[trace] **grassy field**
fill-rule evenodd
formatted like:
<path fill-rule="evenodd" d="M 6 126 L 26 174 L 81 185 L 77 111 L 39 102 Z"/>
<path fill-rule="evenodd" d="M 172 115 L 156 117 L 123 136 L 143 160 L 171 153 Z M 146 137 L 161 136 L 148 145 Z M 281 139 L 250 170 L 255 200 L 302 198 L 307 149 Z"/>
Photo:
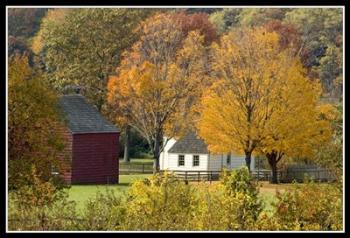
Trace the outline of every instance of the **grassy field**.
<path fill-rule="evenodd" d="M 133 182 L 140 179 L 143 179 L 150 176 L 150 174 L 139 174 L 135 175 L 120 175 L 119 178 L 119 184 L 113 185 L 72 185 L 70 189 L 69 190 L 69 199 L 76 202 L 77 204 L 77 209 L 81 209 L 84 206 L 85 202 L 89 200 L 89 198 L 93 198 L 96 194 L 98 190 L 103 193 L 104 191 L 105 193 L 107 188 L 111 190 L 116 192 L 117 194 L 120 193 L 124 192 L 131 184 Z"/>
<path fill-rule="evenodd" d="M 69 199 L 75 201 L 77 204 L 77 209 L 81 210 L 84 206 L 84 205 L 89 199 L 94 197 L 98 191 L 102 192 L 106 192 L 107 188 L 120 194 L 126 191 L 134 181 L 146 178 L 152 175 L 148 174 L 135 174 L 133 175 L 119 175 L 120 183 L 115 185 L 73 185 L 69 190 Z M 280 184 L 276 185 L 274 184 L 270 184 L 267 182 L 260 182 L 259 187 L 260 195 L 263 200 L 265 205 L 265 209 L 268 211 L 272 211 L 271 201 L 272 202 L 276 201 L 275 194 L 277 189 L 282 192 L 289 187 L 291 187 L 291 184 Z M 199 184 L 196 182 L 190 182 L 194 185 Z M 214 186 L 218 182 L 213 182 Z"/>
<path fill-rule="evenodd" d="M 102 193 L 106 192 L 108 188 L 108 190 L 112 190 L 117 194 L 121 194 L 125 192 L 130 187 L 133 182 L 137 180 L 141 180 L 152 175 L 150 174 L 134 174 L 130 175 L 119 175 L 119 184 L 111 185 L 72 185 L 68 192 L 69 196 L 69 200 L 76 202 L 77 206 L 78 212 L 81 212 L 85 204 L 90 198 L 94 198 L 98 191 Z M 268 182 L 259 182 L 258 186 L 259 188 L 259 195 L 264 202 L 266 211 L 272 211 L 271 203 L 277 200 L 275 196 L 277 189 L 281 192 L 285 191 L 287 188 L 291 188 L 293 184 L 271 184 Z M 214 186 L 219 182 L 217 181 L 211 183 L 211 185 L 207 184 L 210 182 L 201 183 L 195 182 L 189 182 L 193 185 L 199 189 L 201 189 L 201 186 Z"/>

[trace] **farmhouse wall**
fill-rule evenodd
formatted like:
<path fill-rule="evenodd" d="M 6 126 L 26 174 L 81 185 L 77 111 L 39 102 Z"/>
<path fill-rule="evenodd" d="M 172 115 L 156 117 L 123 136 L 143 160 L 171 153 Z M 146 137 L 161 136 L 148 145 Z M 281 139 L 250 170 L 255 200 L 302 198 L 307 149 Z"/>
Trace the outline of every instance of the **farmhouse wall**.
<path fill-rule="evenodd" d="M 167 169 L 169 165 L 168 164 L 168 151 L 176 142 L 177 141 L 173 138 L 169 140 L 165 146 L 163 150 L 164 151 L 160 153 L 160 169 L 163 170 Z M 164 137 L 164 142 L 166 139 L 166 137 Z"/>
<path fill-rule="evenodd" d="M 178 166 L 178 158 L 180 154 L 172 153 L 168 153 L 168 167 L 164 169 L 175 170 L 187 170 L 206 171 L 208 168 L 208 155 L 204 154 L 183 154 L 185 157 L 185 165 L 183 166 Z M 199 166 L 193 166 L 193 155 L 199 155 Z"/>
<path fill-rule="evenodd" d="M 210 154 L 209 157 L 209 166 L 208 170 L 213 171 L 220 171 L 225 165 L 226 167 L 226 159 L 225 155 L 219 154 Z"/>
<path fill-rule="evenodd" d="M 209 163 L 209 170 L 215 171 L 220 170 L 225 167 L 229 169 L 236 169 L 246 165 L 245 160 L 245 156 L 243 155 L 239 155 L 232 153 L 231 156 L 230 163 L 227 163 L 227 154 L 210 154 Z M 254 170 L 255 165 L 255 161 L 253 156 L 251 162 L 251 170 Z"/>

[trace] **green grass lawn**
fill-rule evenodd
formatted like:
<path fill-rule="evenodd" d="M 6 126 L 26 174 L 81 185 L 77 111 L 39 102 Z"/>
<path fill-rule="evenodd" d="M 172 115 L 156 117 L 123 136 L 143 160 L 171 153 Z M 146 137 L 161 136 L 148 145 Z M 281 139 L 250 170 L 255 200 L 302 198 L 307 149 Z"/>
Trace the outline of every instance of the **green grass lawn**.
<path fill-rule="evenodd" d="M 69 200 L 75 201 L 77 204 L 77 209 L 82 209 L 84 206 L 85 202 L 89 200 L 89 198 L 93 198 L 96 194 L 98 190 L 103 193 L 104 191 L 105 193 L 107 188 L 113 191 L 118 194 L 118 193 L 122 193 L 127 189 L 128 189 L 133 182 L 137 180 L 146 178 L 152 175 L 148 174 L 138 174 L 136 175 L 120 175 L 119 178 L 119 184 L 111 185 L 72 185 L 70 189 L 69 190 Z"/>
<path fill-rule="evenodd" d="M 133 182 L 137 180 L 146 178 L 152 175 L 150 174 L 134 174 L 130 175 L 119 175 L 119 184 L 111 185 L 72 185 L 69 191 L 69 199 L 77 203 L 77 209 L 79 210 L 83 209 L 84 205 L 89 199 L 94 197 L 98 191 L 104 193 L 108 189 L 113 191 L 117 194 L 121 194 L 127 190 Z M 277 189 L 282 192 L 287 188 L 291 186 L 291 184 L 282 184 L 274 185 L 267 182 L 260 182 L 259 191 L 260 191 L 259 196 L 263 199 L 265 206 L 265 210 L 272 213 L 272 208 L 271 203 L 276 201 L 275 194 Z M 193 183 L 196 184 L 196 182 Z"/>
<path fill-rule="evenodd" d="M 130 164 L 138 164 L 153 165 L 153 159 L 151 158 L 131 158 L 130 160 Z M 119 163 L 122 164 L 128 164 L 123 161 L 123 158 L 119 158 Z"/>
<path fill-rule="evenodd" d="M 72 185 L 68 191 L 69 196 L 69 200 L 76 202 L 76 206 L 78 213 L 81 213 L 84 208 L 85 204 L 90 198 L 94 198 L 97 192 L 105 193 L 108 190 L 106 189 L 114 191 L 118 195 L 122 195 L 131 185 L 135 181 L 144 179 L 151 176 L 151 174 L 133 174 L 129 175 L 119 175 L 119 184 L 109 185 Z M 281 193 L 289 188 L 293 188 L 293 184 L 271 184 L 267 182 L 259 182 L 259 195 L 262 199 L 264 204 L 264 210 L 271 214 L 272 214 L 273 210 L 271 203 L 277 201 L 275 194 L 278 189 Z M 198 186 L 199 190 L 202 183 L 192 182 L 191 181 L 192 185 Z M 219 182 L 212 182 L 210 186 L 214 186 Z M 11 197 L 11 193 L 9 193 L 10 198 Z M 322 186 L 322 184 L 319 185 Z"/>

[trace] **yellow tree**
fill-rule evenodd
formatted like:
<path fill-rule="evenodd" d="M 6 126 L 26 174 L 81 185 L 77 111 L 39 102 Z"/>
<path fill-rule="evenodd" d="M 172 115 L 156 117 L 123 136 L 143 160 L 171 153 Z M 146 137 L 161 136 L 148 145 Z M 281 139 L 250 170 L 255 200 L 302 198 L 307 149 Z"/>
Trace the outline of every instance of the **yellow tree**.
<path fill-rule="evenodd" d="M 308 151 L 308 148 L 300 148 L 303 144 L 299 142 L 308 140 L 312 142 L 318 133 L 316 124 L 316 105 L 319 94 L 317 84 L 309 81 L 305 76 L 301 64 L 286 50 L 281 52 L 278 42 L 278 35 L 273 32 L 267 32 L 262 28 L 257 28 L 231 32 L 222 37 L 220 44 L 213 44 L 213 67 L 215 71 L 216 82 L 203 98 L 202 117 L 198 124 L 199 134 L 208 144 L 211 150 L 217 152 L 226 152 L 233 151 L 246 154 L 246 165 L 250 170 L 251 153 L 263 153 L 269 157 L 273 154 L 274 159 L 269 159 L 270 164 L 273 170 L 283 154 L 289 154 Z M 298 128 L 303 124 L 303 130 Z"/>
<path fill-rule="evenodd" d="M 329 121 L 322 117 L 323 105 L 319 106 L 319 98 L 321 94 L 320 85 L 318 82 L 311 82 L 306 76 L 306 71 L 302 68 L 300 60 L 291 60 L 287 54 L 286 59 L 281 61 L 281 73 L 279 86 L 277 96 L 270 105 L 266 105 L 266 110 L 269 106 L 273 111 L 266 117 L 263 129 L 263 137 L 259 145 L 259 151 L 264 154 L 267 158 L 272 171 L 272 182 L 277 184 L 277 165 L 280 160 L 285 157 L 304 157 L 312 158 L 317 151 L 317 148 L 326 143 L 331 139 L 331 129 Z"/>
<path fill-rule="evenodd" d="M 166 142 L 162 143 L 164 134 L 169 138 L 178 132 L 180 125 L 180 116 L 186 116 L 194 102 L 193 98 L 199 93 L 199 84 L 203 79 L 204 63 L 203 59 L 204 49 L 204 38 L 197 32 L 192 32 L 184 39 L 179 23 L 173 20 L 166 14 L 160 13 L 144 21 L 140 26 L 141 36 L 130 51 L 126 52 L 120 65 L 117 69 L 117 75 L 110 78 L 108 85 L 108 101 L 114 108 L 119 121 L 125 121 L 146 139 L 154 155 L 154 171 L 159 171 L 159 156 Z"/>

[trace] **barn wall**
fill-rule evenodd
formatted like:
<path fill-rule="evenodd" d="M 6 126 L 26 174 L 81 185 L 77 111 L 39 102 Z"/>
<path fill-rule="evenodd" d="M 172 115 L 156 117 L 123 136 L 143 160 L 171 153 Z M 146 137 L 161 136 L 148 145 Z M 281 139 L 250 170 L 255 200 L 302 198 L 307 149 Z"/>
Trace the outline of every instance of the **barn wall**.
<path fill-rule="evenodd" d="M 118 157 L 119 149 L 119 133 L 93 133 L 89 134 L 73 134 L 73 149 L 72 172 L 72 183 L 79 184 L 97 184 L 118 183 L 119 169 L 119 161 Z"/>
<path fill-rule="evenodd" d="M 208 167 L 208 155 L 206 154 L 182 154 L 185 155 L 185 165 L 183 166 L 178 166 L 178 156 L 181 154 L 172 153 L 168 153 L 168 167 L 164 169 L 175 170 L 182 170 L 191 171 L 189 170 L 198 171 L 206 171 Z M 193 166 L 193 155 L 199 155 L 199 159 L 200 161 L 199 166 Z"/>
<path fill-rule="evenodd" d="M 62 161 L 60 170 L 60 174 L 66 183 L 71 183 L 71 172 L 72 152 L 72 142 L 73 138 L 69 130 L 68 129 L 57 124 L 57 128 L 56 129 L 57 133 L 61 133 L 63 136 L 65 141 L 65 145 L 64 149 L 58 156 L 61 161 Z"/>

